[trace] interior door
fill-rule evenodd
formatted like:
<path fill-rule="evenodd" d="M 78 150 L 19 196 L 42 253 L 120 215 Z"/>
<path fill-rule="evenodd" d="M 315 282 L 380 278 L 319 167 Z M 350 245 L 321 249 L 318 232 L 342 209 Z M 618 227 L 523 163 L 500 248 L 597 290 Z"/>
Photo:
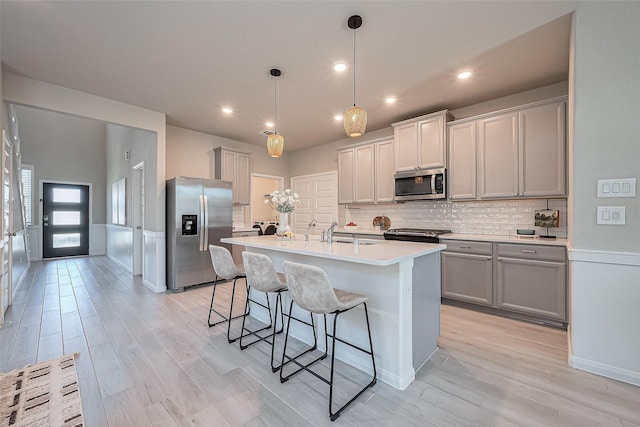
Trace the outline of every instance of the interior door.
<path fill-rule="evenodd" d="M 337 191 L 338 181 L 336 172 L 330 172 L 326 173 L 293 177 L 291 179 L 291 187 L 294 192 L 298 193 L 300 202 L 297 206 L 293 213 L 292 226 L 296 234 L 303 234 L 307 231 L 308 225 L 312 219 L 316 219 L 317 223 L 315 227 L 310 230 L 310 234 L 320 234 L 320 230 L 326 230 L 334 220 L 338 221 L 338 204 Z"/>
<path fill-rule="evenodd" d="M 4 323 L 4 315 L 8 307 L 12 302 L 11 255 L 11 238 L 10 234 L 11 226 L 11 208 L 10 203 L 13 189 L 12 186 L 11 174 L 13 153 L 13 146 L 3 130 L 3 150 L 0 162 L 2 183 L 0 190 L 1 195 L 0 199 L 2 215 L 0 217 L 0 228 L 2 231 L 2 237 L 0 240 L 0 263 L 2 275 L 1 281 L 0 300 L 1 311 L 0 312 L 0 324 Z"/>
<path fill-rule="evenodd" d="M 50 258 L 89 255 L 89 185 L 49 183 L 43 183 L 42 201 L 43 205 L 42 214 L 43 236 L 43 258 Z"/>

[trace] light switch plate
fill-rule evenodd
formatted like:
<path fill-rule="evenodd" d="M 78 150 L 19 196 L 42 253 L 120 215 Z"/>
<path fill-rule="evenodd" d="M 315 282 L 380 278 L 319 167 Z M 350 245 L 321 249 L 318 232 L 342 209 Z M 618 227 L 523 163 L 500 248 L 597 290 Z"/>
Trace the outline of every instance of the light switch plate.
<path fill-rule="evenodd" d="M 622 179 L 604 179 L 598 180 L 597 187 L 597 197 L 636 197 L 636 178 L 624 178 Z"/>
<path fill-rule="evenodd" d="M 625 225 L 625 206 L 613 207 L 605 207 L 597 206 L 597 224 L 608 225 Z"/>

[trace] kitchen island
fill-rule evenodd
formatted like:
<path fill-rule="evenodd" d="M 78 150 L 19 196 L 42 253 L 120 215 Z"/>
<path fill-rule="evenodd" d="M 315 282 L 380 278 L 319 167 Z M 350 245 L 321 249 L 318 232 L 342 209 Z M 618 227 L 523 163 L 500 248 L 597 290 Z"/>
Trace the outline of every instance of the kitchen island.
<path fill-rule="evenodd" d="M 404 389 L 415 379 L 415 373 L 431 356 L 437 349 L 437 340 L 440 330 L 440 252 L 447 247 L 439 244 L 360 239 L 356 243 L 351 239 L 335 237 L 333 243 L 322 242 L 313 236 L 306 242 L 301 235 L 293 240 L 279 240 L 274 236 L 223 238 L 223 243 L 245 246 L 247 251 L 266 254 L 271 258 L 277 271 L 282 271 L 282 265 L 285 260 L 314 265 L 324 269 L 334 287 L 368 296 L 368 306 L 378 379 L 398 389 Z M 338 334 L 359 345 L 367 348 L 367 337 L 362 310 L 354 310 L 341 316 L 338 326 Z M 341 344 L 336 353 L 336 357 L 362 370 L 370 372 L 370 360 Z M 308 327 L 293 329 L 295 321 L 292 325 L 292 336 L 310 344 L 313 339 Z M 251 314 L 262 320 L 267 320 L 266 315 L 252 309 Z M 316 322 L 320 334 L 324 333 L 322 322 Z M 304 312 L 295 312 L 295 316 L 305 316 Z M 324 340 L 318 344 L 324 350 Z"/>

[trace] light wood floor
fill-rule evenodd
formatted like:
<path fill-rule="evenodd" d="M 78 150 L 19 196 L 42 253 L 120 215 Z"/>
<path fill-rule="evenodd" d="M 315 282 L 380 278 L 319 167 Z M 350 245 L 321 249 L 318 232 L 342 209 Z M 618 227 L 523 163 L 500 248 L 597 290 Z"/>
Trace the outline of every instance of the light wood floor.
<path fill-rule="evenodd" d="M 302 426 L 306 425 L 413 426 L 500 426 L 504 425 L 543 426 L 640 426 L 640 388 L 573 369 L 567 366 L 566 332 L 447 306 L 442 307 L 442 327 L 439 350 L 417 374 L 417 379 L 403 392 L 380 382 L 347 409 L 334 424 L 327 417 L 328 387 L 309 375 L 302 373 L 283 385 L 268 367 L 268 346 L 259 344 L 244 351 L 226 342 L 225 327 L 208 328 L 206 324 L 211 286 L 196 288 L 177 294 L 154 294 L 105 257 L 84 258 L 33 263 L 26 284 L 18 291 L 6 324 L 0 328 L 0 372 L 73 352 L 80 352 L 77 362 L 86 426 Z M 351 379 L 362 380 L 362 374 L 342 365 L 344 387 L 353 387 Z M 217 289 L 228 293 L 228 284 Z"/>

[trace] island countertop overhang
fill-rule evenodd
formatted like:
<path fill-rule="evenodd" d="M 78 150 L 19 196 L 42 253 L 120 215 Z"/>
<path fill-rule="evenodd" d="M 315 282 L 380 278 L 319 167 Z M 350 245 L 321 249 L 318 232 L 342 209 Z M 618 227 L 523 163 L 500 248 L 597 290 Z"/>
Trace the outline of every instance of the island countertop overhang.
<path fill-rule="evenodd" d="M 446 250 L 446 245 L 425 243 L 396 241 L 377 241 L 373 244 L 357 244 L 345 242 L 336 242 L 332 243 L 322 242 L 317 238 L 312 236 L 308 242 L 301 239 L 279 240 L 274 236 L 269 236 L 222 238 L 220 242 L 229 244 L 240 245 L 250 248 L 258 248 L 306 255 L 342 261 L 381 266 L 386 266 L 398 263 L 402 261 Z"/>

